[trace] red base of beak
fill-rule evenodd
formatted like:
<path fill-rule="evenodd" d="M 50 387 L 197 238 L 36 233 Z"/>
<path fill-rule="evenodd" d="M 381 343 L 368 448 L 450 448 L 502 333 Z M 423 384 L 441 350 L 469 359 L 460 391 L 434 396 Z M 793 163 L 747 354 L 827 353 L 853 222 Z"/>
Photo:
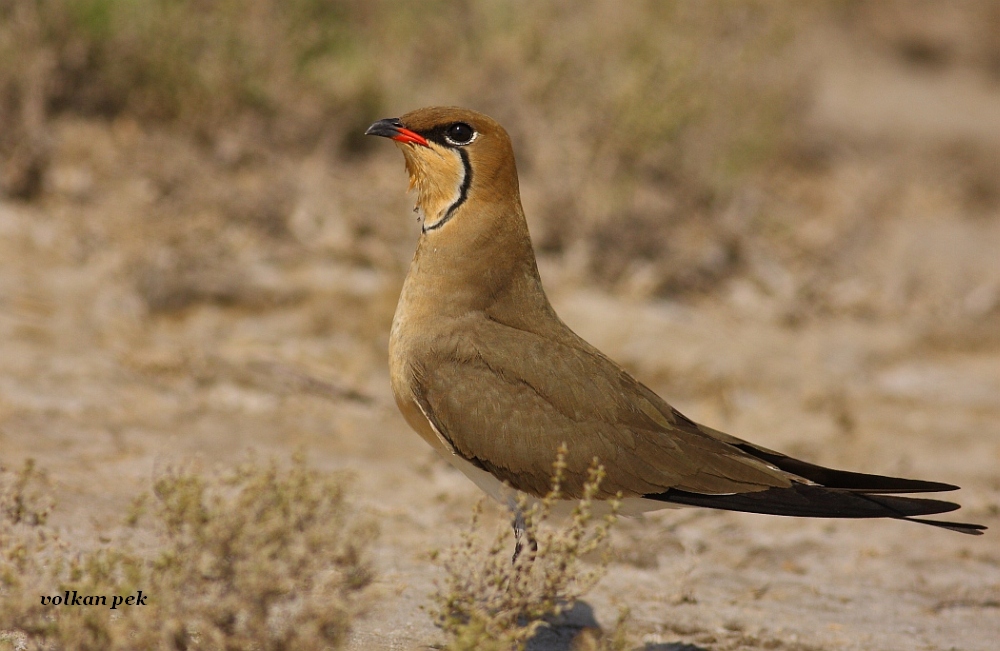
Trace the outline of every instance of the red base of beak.
<path fill-rule="evenodd" d="M 403 143 L 412 143 L 424 146 L 428 146 L 428 141 L 418 134 L 405 128 L 398 127 L 398 133 L 390 138 L 395 141 Z"/>

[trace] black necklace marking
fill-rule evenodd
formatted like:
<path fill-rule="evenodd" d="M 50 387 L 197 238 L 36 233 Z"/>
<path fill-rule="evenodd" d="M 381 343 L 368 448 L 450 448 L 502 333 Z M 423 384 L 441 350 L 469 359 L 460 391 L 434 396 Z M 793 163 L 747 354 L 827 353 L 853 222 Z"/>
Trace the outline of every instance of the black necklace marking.
<path fill-rule="evenodd" d="M 444 217 L 433 224 L 429 226 L 425 225 L 422 229 L 425 233 L 443 226 L 446 222 L 450 220 L 460 206 L 466 201 L 472 178 L 472 169 L 466 151 L 461 149 L 455 149 L 459 155 L 462 161 L 464 169 L 464 175 L 458 199 L 449 207 Z"/>

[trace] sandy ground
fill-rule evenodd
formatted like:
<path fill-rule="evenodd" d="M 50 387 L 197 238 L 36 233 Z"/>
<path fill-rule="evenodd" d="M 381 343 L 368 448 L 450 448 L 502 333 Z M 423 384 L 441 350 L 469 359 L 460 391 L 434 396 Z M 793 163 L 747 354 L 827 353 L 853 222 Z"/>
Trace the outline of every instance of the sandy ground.
<path fill-rule="evenodd" d="M 51 473 L 59 501 L 56 522 L 81 540 L 118 526 L 131 497 L 147 490 L 158 470 L 181 458 L 227 463 L 251 450 L 284 458 L 301 447 L 314 467 L 352 471 L 351 495 L 380 522 L 374 607 L 356 626 L 351 649 L 421 649 L 442 641 L 422 607 L 438 573 L 429 553 L 455 540 L 479 494 L 473 485 L 434 456 L 397 413 L 389 392 L 384 350 L 394 302 L 417 231 L 408 211 L 400 162 L 392 150 L 333 172 L 314 160 L 268 162 L 287 171 L 294 206 L 287 234 L 263 236 L 258 223 L 216 231 L 212 215 L 189 214 L 183 228 L 167 223 L 171 187 L 198 173 L 180 145 L 142 139 L 131 124 L 62 123 L 46 200 L 33 204 L 0 203 L 0 460 L 10 468 L 31 456 Z M 703 297 L 677 302 L 590 289 L 570 256 L 541 260 L 543 276 L 557 310 L 571 326 L 696 420 L 821 464 L 956 483 L 964 509 L 954 517 L 993 527 L 979 538 L 897 522 L 832 522 L 683 510 L 622 522 L 615 532 L 616 562 L 585 604 L 600 623 L 613 624 L 619 605 L 631 608 L 636 645 L 663 650 L 690 643 L 702 649 L 995 650 L 1000 642 L 1000 267 L 1000 220 L 957 217 L 951 195 L 918 178 L 893 194 L 893 215 L 863 233 L 850 258 L 824 309 L 802 309 L 795 290 L 815 280 L 806 264 L 760 262 Z M 845 138 L 863 152 L 811 179 L 791 177 L 777 201 L 787 209 L 841 216 L 824 222 L 806 214 L 796 236 L 817 249 L 837 239 L 839 225 L 879 213 L 885 161 L 863 155 L 869 138 L 996 139 L 1000 91 L 952 76 L 938 83 L 921 76 L 903 77 L 898 92 L 887 92 L 877 71 L 861 62 L 817 72 L 814 120 L 829 138 Z M 190 262 L 165 243 L 218 237 L 217 250 Z M 967 100 L 949 121 L 931 107 L 909 113 L 913 97 L 943 103 L 957 92 Z M 377 214 L 385 231 L 352 236 L 353 214 Z M 237 194 L 267 204 L 259 182 L 244 172 Z M 530 180 L 524 189 L 529 214 L 533 204 Z M 142 165 L 155 156 L 159 177 Z M 224 211 L 228 200 L 204 191 Z"/>

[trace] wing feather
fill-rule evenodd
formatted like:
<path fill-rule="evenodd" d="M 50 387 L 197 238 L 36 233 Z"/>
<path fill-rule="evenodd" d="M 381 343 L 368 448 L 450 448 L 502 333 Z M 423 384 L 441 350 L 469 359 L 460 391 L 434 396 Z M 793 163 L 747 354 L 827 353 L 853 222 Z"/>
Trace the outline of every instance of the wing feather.
<path fill-rule="evenodd" d="M 627 497 L 662 492 L 671 488 L 706 494 L 750 492 L 788 486 L 792 481 L 779 469 L 699 430 L 677 427 L 668 404 L 582 340 L 568 344 L 486 320 L 464 331 L 472 336 L 452 339 L 434 351 L 434 356 L 416 373 L 415 394 L 425 412 L 434 415 L 435 424 L 459 454 L 519 489 L 539 496 L 547 490 L 557 448 L 565 441 L 569 451 L 568 467 L 579 470 L 567 476 L 566 489 L 570 498 L 580 494 L 591 460 L 596 456 L 609 472 L 602 488 L 608 497 L 620 491 Z"/>

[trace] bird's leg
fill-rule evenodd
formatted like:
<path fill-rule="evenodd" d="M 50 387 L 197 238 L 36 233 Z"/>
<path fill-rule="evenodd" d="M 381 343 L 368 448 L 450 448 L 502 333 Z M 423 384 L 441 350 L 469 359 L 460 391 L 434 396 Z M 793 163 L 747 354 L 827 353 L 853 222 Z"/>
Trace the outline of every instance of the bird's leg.
<path fill-rule="evenodd" d="M 514 530 L 515 540 L 515 548 L 511 563 L 515 565 L 524 547 L 524 541 L 521 539 L 525 538 L 531 550 L 528 560 L 529 562 L 534 559 L 538 549 L 537 541 L 534 537 L 527 533 L 525 519 L 522 511 L 517 507 L 512 525 Z"/>
<path fill-rule="evenodd" d="M 512 564 L 516 564 L 517 561 L 523 549 L 522 537 L 523 537 L 525 531 L 523 517 L 520 511 L 518 511 L 515 516 L 514 520 L 512 524 L 514 530 L 515 540 L 515 546 L 512 558 Z"/>

